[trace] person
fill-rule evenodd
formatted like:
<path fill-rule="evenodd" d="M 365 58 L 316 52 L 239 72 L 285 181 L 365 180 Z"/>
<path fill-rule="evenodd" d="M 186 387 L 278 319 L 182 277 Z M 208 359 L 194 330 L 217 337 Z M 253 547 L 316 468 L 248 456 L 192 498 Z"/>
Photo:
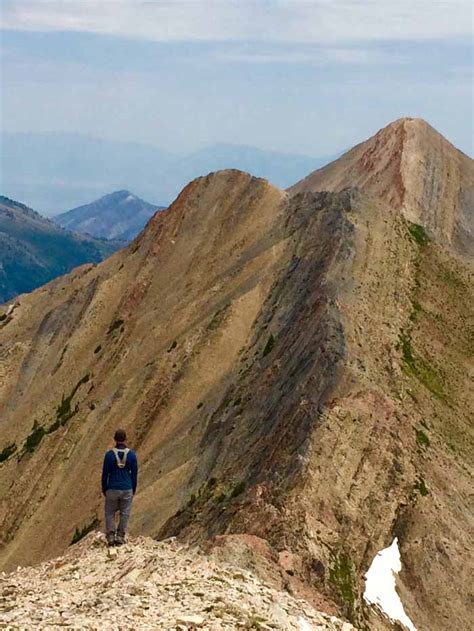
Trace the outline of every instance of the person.
<path fill-rule="evenodd" d="M 102 475 L 102 491 L 105 497 L 105 525 L 107 542 L 109 546 L 124 544 L 134 495 L 137 487 L 138 469 L 138 462 L 135 452 L 127 447 L 127 439 L 126 432 L 122 429 L 117 429 L 114 435 L 115 447 L 107 452 L 104 457 Z M 120 517 L 117 529 L 115 523 L 117 511 Z"/>

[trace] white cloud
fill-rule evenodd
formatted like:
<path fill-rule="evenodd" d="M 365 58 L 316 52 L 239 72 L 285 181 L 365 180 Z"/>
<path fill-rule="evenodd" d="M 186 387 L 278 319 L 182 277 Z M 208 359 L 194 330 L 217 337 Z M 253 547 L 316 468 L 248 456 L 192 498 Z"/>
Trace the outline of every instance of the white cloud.
<path fill-rule="evenodd" d="M 386 53 L 376 49 L 356 47 L 346 48 L 330 46 L 320 47 L 296 46 L 298 47 L 273 49 L 267 50 L 263 47 L 245 50 L 240 49 L 221 51 L 214 54 L 213 59 L 218 62 L 226 63 L 271 64 L 282 64 L 316 66 L 325 66 L 332 64 L 357 65 L 379 63 L 400 63 L 406 60 L 402 53 Z"/>
<path fill-rule="evenodd" d="M 317 0 L 311 2 L 296 0 L 184 0 L 158 1 L 122 0 L 2 0 L 2 27 L 11 30 L 54 31 L 75 31 L 97 33 L 159 41 L 236 41 L 279 42 L 335 45 L 345 42 L 376 41 L 394 39 L 416 40 L 434 38 L 469 37 L 472 31 L 473 10 L 470 0 Z"/>

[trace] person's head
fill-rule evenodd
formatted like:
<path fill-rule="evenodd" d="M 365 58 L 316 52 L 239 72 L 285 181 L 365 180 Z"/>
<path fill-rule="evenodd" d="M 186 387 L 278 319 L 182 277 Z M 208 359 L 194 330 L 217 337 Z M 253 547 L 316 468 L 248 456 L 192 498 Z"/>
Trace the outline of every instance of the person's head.
<path fill-rule="evenodd" d="M 126 433 L 125 430 L 121 429 L 117 429 L 114 435 L 114 439 L 116 443 L 125 443 L 127 439 Z"/>

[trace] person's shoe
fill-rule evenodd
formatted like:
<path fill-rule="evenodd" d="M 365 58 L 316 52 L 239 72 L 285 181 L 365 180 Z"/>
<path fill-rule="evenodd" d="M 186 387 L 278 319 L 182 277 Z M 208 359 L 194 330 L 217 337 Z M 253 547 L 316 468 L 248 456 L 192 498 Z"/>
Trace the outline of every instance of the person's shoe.
<path fill-rule="evenodd" d="M 115 541 L 115 545 L 120 546 L 124 544 L 125 542 L 125 537 L 121 535 L 116 535 Z"/>
<path fill-rule="evenodd" d="M 114 533 L 107 533 L 106 538 L 108 547 L 113 546 L 116 544 L 116 540 L 115 535 Z"/>

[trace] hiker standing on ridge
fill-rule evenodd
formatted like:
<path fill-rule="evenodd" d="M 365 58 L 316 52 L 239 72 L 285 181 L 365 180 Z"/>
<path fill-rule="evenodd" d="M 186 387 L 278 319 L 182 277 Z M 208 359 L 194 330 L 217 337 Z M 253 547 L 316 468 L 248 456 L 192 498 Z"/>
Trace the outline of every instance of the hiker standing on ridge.
<path fill-rule="evenodd" d="M 102 480 L 102 491 L 105 497 L 105 520 L 106 536 L 108 545 L 122 545 L 125 541 L 125 537 L 133 499 L 137 486 L 138 464 L 135 452 L 127 447 L 126 443 L 127 439 L 126 432 L 122 429 L 117 429 L 114 435 L 114 439 L 116 444 L 114 448 L 106 452 L 103 463 Z M 115 523 L 115 516 L 118 511 L 120 515 L 120 519 L 117 529 Z"/>

